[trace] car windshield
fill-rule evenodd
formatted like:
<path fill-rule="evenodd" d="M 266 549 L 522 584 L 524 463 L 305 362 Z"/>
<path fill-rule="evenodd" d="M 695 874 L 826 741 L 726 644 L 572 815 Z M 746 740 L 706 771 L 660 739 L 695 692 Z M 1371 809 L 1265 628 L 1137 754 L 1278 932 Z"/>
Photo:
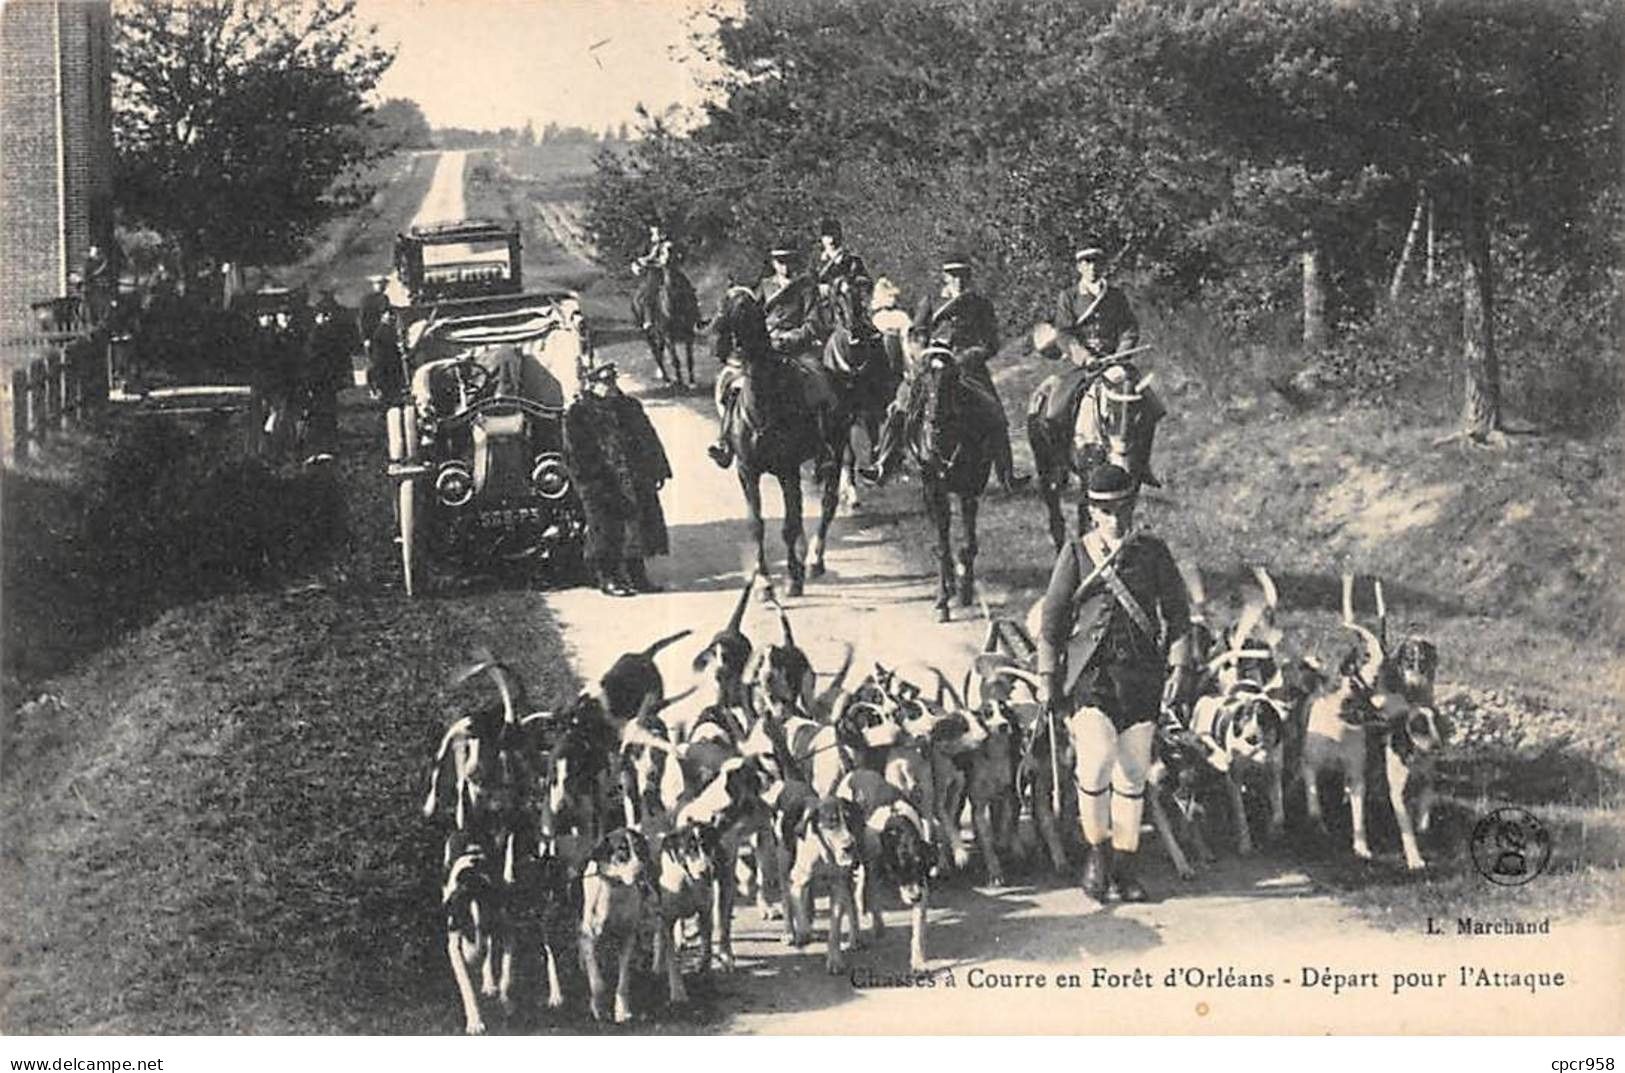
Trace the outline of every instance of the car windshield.
<path fill-rule="evenodd" d="M 425 245 L 422 250 L 424 276 L 426 280 L 435 281 L 480 278 L 508 279 L 510 275 L 510 251 L 507 239 L 497 238 L 472 241 Z"/>

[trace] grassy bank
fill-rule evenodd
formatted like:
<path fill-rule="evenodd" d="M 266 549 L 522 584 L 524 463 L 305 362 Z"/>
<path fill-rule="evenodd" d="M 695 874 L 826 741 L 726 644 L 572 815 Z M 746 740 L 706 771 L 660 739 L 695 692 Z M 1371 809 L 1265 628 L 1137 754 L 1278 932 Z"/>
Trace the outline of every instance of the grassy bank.
<path fill-rule="evenodd" d="M 515 666 L 538 705 L 560 702 L 578 689 L 541 596 L 446 579 L 426 597 L 408 601 L 401 588 L 381 413 L 350 391 L 342 414 L 339 462 L 323 470 L 266 470 L 237 457 L 233 430 L 153 426 L 105 437 L 100 429 L 62 440 L 31 470 L 4 474 L 5 704 L 0 762 L 0 959 L 0 1028 L 7 1033 L 448 1033 L 460 1030 L 459 1006 L 445 960 L 439 897 L 441 828 L 418 817 L 432 755 L 448 722 L 489 699 L 475 684 L 451 690 L 447 681 L 480 644 Z M 379 212 L 331 250 L 335 261 L 298 270 L 339 279 L 349 300 L 362 273 L 386 270 L 394 233 L 409 222 L 432 173 L 433 158 L 408 158 L 400 182 L 374 201 Z"/>

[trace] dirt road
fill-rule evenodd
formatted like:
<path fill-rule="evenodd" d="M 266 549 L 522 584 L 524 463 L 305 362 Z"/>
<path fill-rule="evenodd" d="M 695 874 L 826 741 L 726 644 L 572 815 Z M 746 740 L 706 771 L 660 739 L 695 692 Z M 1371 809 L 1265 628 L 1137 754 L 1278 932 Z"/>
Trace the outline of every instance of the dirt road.
<path fill-rule="evenodd" d="M 1078 1031 L 1233 1032 L 1272 1030 L 1402 1032 L 1405 1025 L 1496 1024 L 1497 1008 L 1517 1009 L 1519 1023 L 1560 1031 L 1619 1021 L 1607 983 L 1625 969 L 1625 931 L 1593 924 L 1564 925 L 1565 945 L 1613 953 L 1565 985 L 1535 995 L 1492 989 L 1464 993 L 1452 976 L 1463 966 L 1490 963 L 1501 970 L 1552 968 L 1553 949 L 1543 944 L 1382 931 L 1357 918 L 1289 861 L 1269 856 L 1243 861 L 1221 847 L 1221 865 L 1192 883 L 1179 882 L 1156 848 L 1149 853 L 1149 884 L 1168 897 L 1155 904 L 1098 909 L 1069 882 L 1034 871 L 1036 882 L 999 889 L 978 886 L 979 866 L 947 883 L 932 897 L 929 986 L 884 986 L 909 980 L 905 916 L 889 912 L 886 937 L 853 955 L 848 976 L 826 975 L 819 947 L 793 952 L 779 943 L 778 926 L 757 921 L 754 909 L 741 909 L 739 972 L 715 981 L 713 1000 L 725 1030 L 772 1033 Z M 697 636 L 668 650 L 660 660 L 672 691 L 682 688 L 696 647 L 727 618 L 748 561 L 742 496 L 734 472 L 717 469 L 703 451 L 714 434 L 713 420 L 664 397 L 636 375 L 622 375 L 623 387 L 642 396 L 677 474 L 663 493 L 674 554 L 651 565 L 668 592 L 623 601 L 581 588 L 549 597 L 573 662 L 583 676 L 599 673 L 622 651 L 689 626 Z M 829 573 L 790 606 L 796 637 L 822 673 L 836 668 L 846 644 L 856 647 L 859 672 L 871 661 L 941 665 L 957 681 L 983 637 L 983 624 L 973 615 L 946 626 L 935 623 L 931 579 L 903 557 L 883 522 L 858 513 L 838 518 L 828 548 Z M 641 343 L 625 343 L 600 352 L 626 371 L 649 366 Z M 783 507 L 769 484 L 770 558 L 782 580 L 783 547 L 776 534 Z M 1439 973 L 1439 986 L 1409 990 L 1397 1001 L 1391 976 L 1408 971 Z M 747 616 L 746 630 L 755 639 L 777 633 L 770 610 L 757 603 Z M 541 213 L 548 222 L 574 218 L 568 206 L 548 206 Z M 816 522 L 816 489 L 808 483 L 806 522 Z M 557 235 L 563 249 L 574 250 L 576 234 Z M 986 591 L 996 613 L 1001 610 L 1002 593 Z M 1333 974 L 1362 982 L 1331 986 Z"/>

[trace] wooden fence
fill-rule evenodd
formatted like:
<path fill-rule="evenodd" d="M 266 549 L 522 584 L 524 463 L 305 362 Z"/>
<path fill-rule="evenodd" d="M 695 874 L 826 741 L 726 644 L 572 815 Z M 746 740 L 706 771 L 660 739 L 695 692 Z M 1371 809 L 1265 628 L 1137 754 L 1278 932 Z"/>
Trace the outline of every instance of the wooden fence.
<path fill-rule="evenodd" d="M 107 402 L 113 348 L 118 344 L 103 331 L 41 334 L 0 340 L 0 460 L 7 464 L 26 459 L 34 448 L 52 433 L 74 425 Z"/>

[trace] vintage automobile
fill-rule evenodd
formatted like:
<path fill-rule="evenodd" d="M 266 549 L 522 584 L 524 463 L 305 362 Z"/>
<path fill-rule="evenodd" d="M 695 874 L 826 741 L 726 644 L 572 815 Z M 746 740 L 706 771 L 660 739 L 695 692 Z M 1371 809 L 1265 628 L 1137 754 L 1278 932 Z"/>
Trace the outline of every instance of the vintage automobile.
<path fill-rule="evenodd" d="M 575 582 L 580 576 L 585 527 L 581 504 L 563 454 L 562 423 L 564 409 L 577 393 L 583 363 L 588 360 L 586 326 L 578 296 L 566 291 L 526 292 L 518 289 L 517 229 L 478 224 L 415 230 L 403 236 L 396 258 L 410 303 L 393 311 L 404 344 L 408 398 L 386 412 L 390 474 L 397 483 L 396 508 L 404 583 L 409 596 L 421 589 L 427 560 L 464 572 L 501 570 L 551 584 Z M 438 281 L 433 272 L 470 253 L 466 248 L 441 259 L 440 245 L 483 246 L 469 241 L 470 232 L 487 234 L 494 229 L 504 235 L 508 260 L 500 270 L 477 278 L 461 272 Z"/>

